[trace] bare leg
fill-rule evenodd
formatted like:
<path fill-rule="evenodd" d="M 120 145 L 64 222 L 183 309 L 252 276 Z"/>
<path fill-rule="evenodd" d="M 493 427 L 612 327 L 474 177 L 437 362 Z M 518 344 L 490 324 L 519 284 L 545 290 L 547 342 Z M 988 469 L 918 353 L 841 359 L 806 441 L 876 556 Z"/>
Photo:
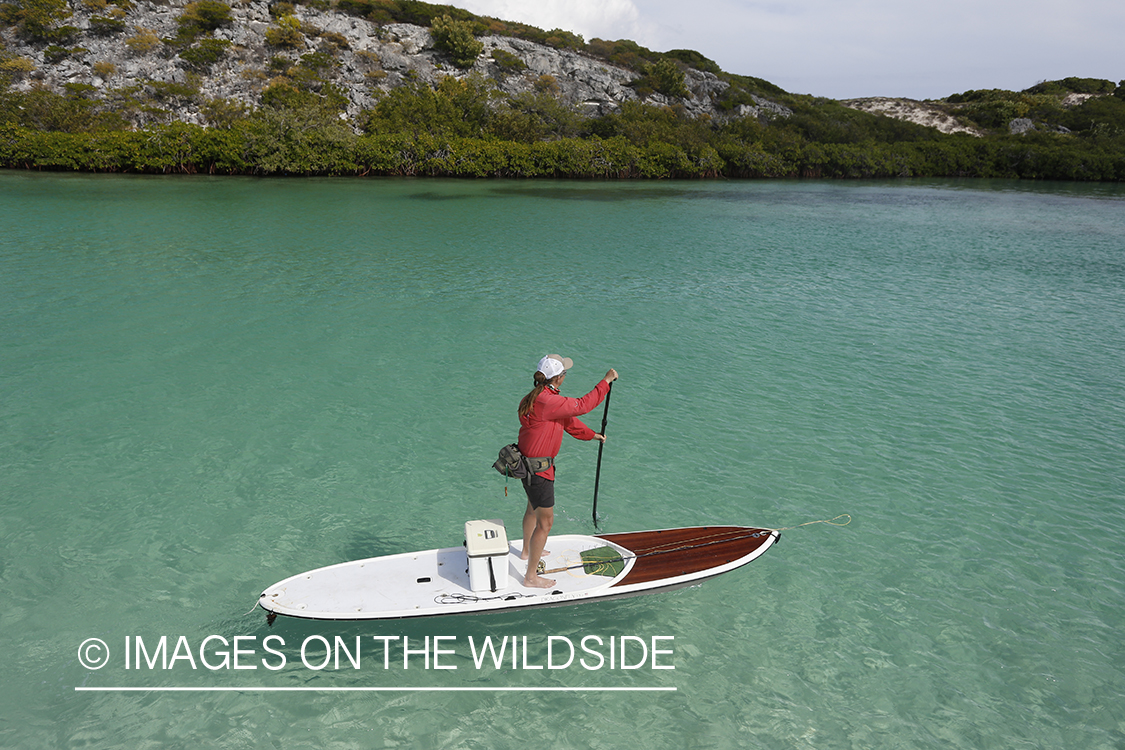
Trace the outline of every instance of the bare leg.
<path fill-rule="evenodd" d="M 548 535 L 553 524 L 553 507 L 533 509 L 534 526 L 529 542 L 525 542 L 529 550 L 527 571 L 523 583 L 524 587 L 541 588 L 549 588 L 555 585 L 555 580 L 540 577 L 537 572 L 537 566 L 542 556 Z M 527 525 L 525 516 L 525 530 Z"/>
<path fill-rule="evenodd" d="M 523 537 L 521 556 L 521 560 L 527 560 L 530 552 L 530 548 L 531 538 L 535 528 L 536 522 L 534 510 L 529 500 L 526 508 L 522 523 Z"/>
<path fill-rule="evenodd" d="M 537 524 L 536 512 L 529 501 L 522 522 L 523 532 L 523 541 L 520 558 L 522 560 L 528 560 L 531 548 L 531 539 Z M 541 556 L 544 554 L 550 554 L 545 550 L 541 550 Z"/>

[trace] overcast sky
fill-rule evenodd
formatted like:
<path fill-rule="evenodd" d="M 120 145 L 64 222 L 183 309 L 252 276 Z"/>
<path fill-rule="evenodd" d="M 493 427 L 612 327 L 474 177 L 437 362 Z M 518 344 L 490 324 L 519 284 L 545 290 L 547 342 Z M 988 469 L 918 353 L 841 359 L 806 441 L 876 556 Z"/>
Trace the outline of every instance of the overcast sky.
<path fill-rule="evenodd" d="M 451 3 L 479 15 L 526 23 L 547 30 L 559 28 L 578 33 L 586 39 L 630 39 L 654 51 L 691 48 L 716 61 L 724 71 L 762 78 L 792 93 L 809 94 L 837 99 L 872 96 L 936 99 L 971 89 L 992 88 L 1023 90 L 1039 82 L 1073 76 L 1125 80 L 1125 0 L 950 0 L 923 2 L 916 0 L 625 0 L 455 0 Z"/>

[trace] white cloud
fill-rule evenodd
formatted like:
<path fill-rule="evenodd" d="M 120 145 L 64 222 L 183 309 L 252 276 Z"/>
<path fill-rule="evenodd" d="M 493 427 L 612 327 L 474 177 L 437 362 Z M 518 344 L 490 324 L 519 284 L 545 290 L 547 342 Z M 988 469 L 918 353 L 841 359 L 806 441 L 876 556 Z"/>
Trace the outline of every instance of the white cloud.
<path fill-rule="evenodd" d="M 546 30 L 561 28 L 589 38 L 630 39 L 657 52 L 688 47 L 714 60 L 728 72 L 766 79 L 789 91 L 838 98 L 884 95 L 934 99 L 973 88 L 1025 89 L 1039 81 L 1074 76 L 1124 78 L 1118 37 L 1125 24 L 1125 4 L 1118 0 L 1019 0 L 947 0 L 943 3 L 908 0 L 696 0 L 686 3 L 681 0 L 457 0 L 454 4 L 481 15 L 528 23 Z"/>
<path fill-rule="evenodd" d="M 453 4 L 474 13 L 504 20 L 521 22 L 546 30 L 561 29 L 579 34 L 587 40 L 597 37 L 610 39 L 629 38 L 638 31 L 641 14 L 632 0 L 535 0 L 531 3 L 524 0 L 459 0 Z"/>

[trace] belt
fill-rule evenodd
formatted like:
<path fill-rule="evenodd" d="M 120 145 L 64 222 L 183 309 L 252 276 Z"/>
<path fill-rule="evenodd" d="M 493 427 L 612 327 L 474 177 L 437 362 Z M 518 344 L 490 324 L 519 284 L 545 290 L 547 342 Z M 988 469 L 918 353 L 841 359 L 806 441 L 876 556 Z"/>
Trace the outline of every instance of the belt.
<path fill-rule="evenodd" d="M 524 457 L 530 472 L 536 474 L 549 470 L 553 465 L 553 457 Z"/>

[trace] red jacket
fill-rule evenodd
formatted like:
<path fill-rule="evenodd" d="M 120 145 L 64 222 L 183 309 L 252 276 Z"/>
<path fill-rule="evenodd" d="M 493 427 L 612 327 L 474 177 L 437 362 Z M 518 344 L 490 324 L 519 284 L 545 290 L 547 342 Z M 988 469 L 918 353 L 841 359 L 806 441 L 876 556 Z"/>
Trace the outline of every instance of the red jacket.
<path fill-rule="evenodd" d="M 592 391 L 580 398 L 563 397 L 549 387 L 543 389 L 529 414 L 520 418 L 521 427 L 519 431 L 518 446 L 522 454 L 529 457 L 556 457 L 560 449 L 564 431 L 580 440 L 593 440 L 595 432 L 576 417 L 594 410 L 609 391 L 609 384 L 604 380 L 600 380 Z M 547 471 L 539 472 L 539 476 L 552 480 L 556 477 L 553 464 Z"/>

